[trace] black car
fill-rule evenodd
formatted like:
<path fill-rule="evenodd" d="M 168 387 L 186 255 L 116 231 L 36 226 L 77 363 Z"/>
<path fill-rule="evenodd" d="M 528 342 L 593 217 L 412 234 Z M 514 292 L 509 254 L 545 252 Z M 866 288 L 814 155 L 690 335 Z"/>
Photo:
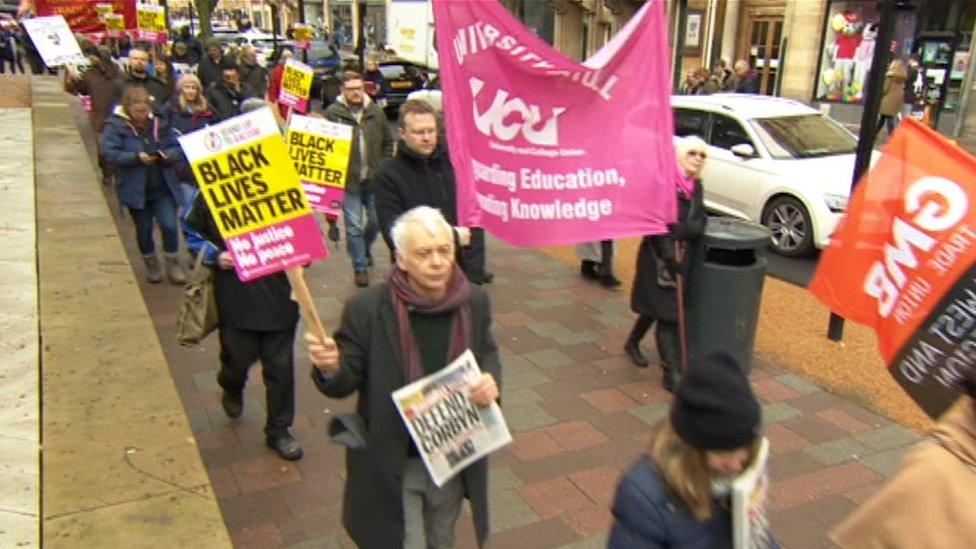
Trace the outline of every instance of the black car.
<path fill-rule="evenodd" d="M 388 85 L 387 102 L 384 109 L 388 115 L 396 114 L 411 92 L 425 88 L 427 80 L 426 76 L 427 68 L 407 61 L 388 61 L 380 63 L 379 68 Z"/>

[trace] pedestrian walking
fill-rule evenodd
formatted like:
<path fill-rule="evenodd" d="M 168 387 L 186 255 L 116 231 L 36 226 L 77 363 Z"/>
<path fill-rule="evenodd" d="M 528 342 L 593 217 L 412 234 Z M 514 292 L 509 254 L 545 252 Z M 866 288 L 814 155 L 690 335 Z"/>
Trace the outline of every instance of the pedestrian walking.
<path fill-rule="evenodd" d="M 218 122 L 219 120 L 215 112 L 211 109 L 202 89 L 202 84 L 196 76 L 191 74 L 186 74 L 179 79 L 176 86 L 176 94 L 172 100 L 164 106 L 162 111 L 168 118 L 170 127 L 177 136 L 186 135 Z M 189 207 L 192 203 L 193 190 L 198 187 L 192 170 L 183 157 L 175 166 L 175 172 L 182 188 L 184 207 Z"/>
<path fill-rule="evenodd" d="M 150 97 L 154 111 L 158 111 L 170 99 L 171 89 L 162 80 L 148 73 L 149 55 L 147 51 L 140 48 L 132 48 L 129 52 L 128 60 L 129 70 L 123 77 L 123 91 L 133 87 L 140 87 L 145 89 Z"/>
<path fill-rule="evenodd" d="M 613 266 L 614 244 L 612 240 L 605 240 L 597 242 L 589 242 L 576 245 L 575 249 L 577 256 L 581 259 L 580 272 L 584 278 L 594 280 L 609 288 L 617 288 L 622 284 L 613 273 Z"/>
<path fill-rule="evenodd" d="M 882 127 L 886 125 L 888 135 L 894 132 L 897 117 L 902 108 L 907 77 L 907 72 L 901 60 L 897 59 L 891 61 L 885 78 L 880 108 L 880 115 L 876 131 L 876 135 L 880 132 Z"/>
<path fill-rule="evenodd" d="M 347 71 L 341 77 L 341 97 L 327 108 L 324 115 L 327 120 L 353 126 L 352 144 L 348 168 L 346 173 L 345 190 L 342 207 L 345 225 L 347 250 L 352 263 L 355 284 L 359 287 L 369 286 L 369 268 L 373 263 L 371 248 L 379 232 L 379 224 L 371 179 L 377 169 L 385 158 L 389 157 L 392 150 L 392 139 L 383 110 L 365 94 L 363 78 L 359 72 Z"/>
<path fill-rule="evenodd" d="M 725 93 L 734 91 L 735 78 L 734 78 L 732 70 L 729 69 L 727 62 L 723 59 L 719 59 L 714 65 L 712 74 L 715 77 L 719 84 L 721 92 Z"/>
<path fill-rule="evenodd" d="M 5 23 L 0 31 L 0 74 L 4 73 L 8 65 L 11 74 L 16 74 L 18 68 L 21 74 L 25 74 L 23 62 L 23 54 L 24 50 L 18 28 L 15 23 Z"/>
<path fill-rule="evenodd" d="M 291 287 L 285 274 L 280 272 L 244 283 L 238 277 L 234 269 L 233 259 L 202 196 L 193 188 L 194 201 L 185 216 L 183 225 L 188 247 L 195 258 L 202 251 L 205 263 L 213 267 L 213 290 L 218 313 L 219 357 L 220 364 L 217 379 L 221 391 L 221 406 L 230 419 L 240 418 L 244 405 L 243 395 L 251 366 L 260 359 L 265 387 L 266 417 L 264 432 L 266 445 L 277 453 L 280 458 L 290 461 L 300 459 L 304 453 L 300 444 L 290 433 L 295 413 L 294 362 L 294 338 L 299 316 L 297 304 L 290 299 Z"/>
<path fill-rule="evenodd" d="M 225 120 L 241 114 L 241 104 L 247 99 L 260 97 L 249 85 L 241 82 L 238 66 L 227 62 L 222 68 L 222 74 L 221 81 L 211 86 L 206 92 L 207 100 L 219 120 Z"/>
<path fill-rule="evenodd" d="M 703 204 L 703 195 L 700 177 L 707 155 L 707 144 L 698 137 L 690 136 L 677 140 L 675 145 L 679 165 L 683 175 L 678 184 L 678 220 L 670 226 L 667 234 L 645 236 L 640 243 L 631 300 L 631 309 L 639 315 L 624 346 L 624 351 L 633 363 L 640 367 L 647 367 L 650 363 L 640 349 L 640 342 L 655 322 L 657 323 L 655 336 L 663 373 L 663 386 L 671 392 L 680 382 L 683 359 L 678 322 L 678 299 L 686 300 L 688 296 L 677 294 L 678 277 L 687 273 L 694 242 L 698 240 L 704 231 L 707 217 Z"/>
<path fill-rule="evenodd" d="M 739 59 L 734 64 L 733 69 L 735 81 L 734 92 L 746 94 L 758 94 L 760 90 L 760 83 L 758 73 L 750 67 L 749 62 L 743 59 Z"/>
<path fill-rule="evenodd" d="M 215 39 L 210 39 L 206 41 L 204 56 L 200 59 L 197 69 L 197 75 L 206 90 L 213 85 L 219 84 L 222 78 L 222 69 L 225 65 L 225 58 L 219 41 Z"/>
<path fill-rule="evenodd" d="M 240 71 L 242 82 L 251 88 L 257 97 L 263 97 L 267 94 L 268 82 L 267 74 L 264 68 L 258 63 L 256 50 L 253 46 L 248 44 L 243 47 L 241 53 Z"/>
<path fill-rule="evenodd" d="M 732 548 L 731 480 L 753 463 L 760 443 L 761 408 L 740 365 L 730 355 L 719 353 L 697 360 L 692 364 L 688 375 L 677 391 L 668 417 L 659 421 L 653 430 L 649 451 L 624 474 L 618 485 L 612 505 L 613 522 L 607 545 L 608 549 L 658 548 L 668 547 Z"/>
<path fill-rule="evenodd" d="M 429 103 L 419 100 L 408 100 L 401 106 L 398 127 L 399 140 L 396 155 L 382 164 L 375 174 L 376 206 L 380 230 L 392 254 L 395 248 L 391 230 L 395 220 L 405 212 L 421 205 L 431 206 L 439 210 L 452 227 L 457 238 L 458 263 L 471 283 L 480 284 L 492 282 L 493 276 L 485 271 L 484 235 L 481 229 L 458 226 L 455 175 L 446 148 L 440 140 L 436 111 Z M 480 251 L 473 249 L 479 231 L 481 235 Z"/>
<path fill-rule="evenodd" d="M 396 265 L 388 280 L 347 300 L 335 337 L 320 341 L 306 333 L 314 383 L 330 398 L 342 398 L 358 392 L 357 421 L 334 421 L 330 431 L 340 432 L 343 426 L 365 425 L 369 428 L 359 433 L 365 444 L 347 449 L 343 524 L 356 545 L 366 548 L 453 548 L 455 527 L 463 499 L 468 498 L 479 544 L 485 544 L 489 531 L 487 491 L 488 461 L 484 458 L 472 463 L 440 488 L 435 487 L 391 399 L 392 391 L 442 368 L 469 348 L 474 354 L 483 374 L 468 396 L 473 404 L 485 407 L 498 399 L 501 373 L 498 351 L 490 329 L 490 309 L 488 293 L 469 284 L 456 265 L 453 228 L 437 210 L 425 205 L 406 212 L 393 224 L 392 232 L 396 253 Z"/>
<path fill-rule="evenodd" d="M 128 208 L 136 227 L 137 245 L 147 268 L 147 280 L 151 283 L 161 283 L 163 275 L 156 252 L 153 234 L 154 224 L 158 226 L 162 234 L 166 276 L 171 283 L 180 285 L 186 282 L 186 276 L 178 256 L 179 238 L 177 220 L 177 209 L 182 201 L 182 193 L 172 166 L 183 158 L 181 150 L 165 119 L 153 114 L 149 93 L 143 87 L 133 86 L 123 92 L 121 103 L 108 119 L 102 136 L 101 153 L 105 161 L 116 168 L 116 182 L 120 204 Z"/>
<path fill-rule="evenodd" d="M 906 69 L 906 79 L 904 89 L 904 93 L 903 104 L 901 112 L 903 118 L 911 115 L 917 99 L 917 92 L 922 86 L 918 85 L 919 69 L 919 58 L 917 54 L 912 54 L 909 58 Z"/>
<path fill-rule="evenodd" d="M 363 75 L 367 93 L 380 107 L 385 107 L 387 94 L 389 93 L 389 83 L 383 75 L 379 68 L 379 64 L 374 56 L 365 62 L 365 68 Z"/>
<path fill-rule="evenodd" d="M 111 58 L 110 50 L 104 46 L 99 46 L 93 54 L 87 55 L 91 67 L 79 74 L 74 68 L 70 68 L 65 81 L 65 90 L 69 93 L 89 96 L 90 100 L 89 120 L 96 137 L 98 147 L 100 148 L 102 133 L 109 115 L 121 99 L 122 91 L 121 71 Z M 102 173 L 103 184 L 109 184 L 115 169 L 99 154 L 98 162 Z"/>

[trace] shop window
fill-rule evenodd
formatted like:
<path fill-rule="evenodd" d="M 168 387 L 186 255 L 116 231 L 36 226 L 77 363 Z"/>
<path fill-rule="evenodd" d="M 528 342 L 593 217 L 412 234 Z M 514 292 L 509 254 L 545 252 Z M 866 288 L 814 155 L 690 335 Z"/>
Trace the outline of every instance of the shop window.
<path fill-rule="evenodd" d="M 825 26 L 815 100 L 859 104 L 863 102 L 875 48 L 880 14 L 874 0 L 857 0 L 837 1 L 829 1 Z M 913 45 L 916 11 L 898 11 L 892 42 L 896 57 L 906 61 Z"/>
<path fill-rule="evenodd" d="M 549 2 L 542 2 L 535 0 L 503 0 L 503 4 L 527 27 L 531 30 L 538 36 L 549 44 L 553 46 L 554 28 L 554 13 Z"/>

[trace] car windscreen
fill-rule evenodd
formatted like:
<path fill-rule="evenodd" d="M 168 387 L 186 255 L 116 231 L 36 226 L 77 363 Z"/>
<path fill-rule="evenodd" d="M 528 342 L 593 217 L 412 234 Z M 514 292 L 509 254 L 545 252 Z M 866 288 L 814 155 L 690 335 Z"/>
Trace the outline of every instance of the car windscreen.
<path fill-rule="evenodd" d="M 805 158 L 854 153 L 857 145 L 856 138 L 834 121 L 820 114 L 801 115 L 752 119 L 751 124 L 774 158 L 784 159 L 795 158 Z"/>
<path fill-rule="evenodd" d="M 410 80 L 416 77 L 416 70 L 406 65 L 396 64 L 390 65 L 380 65 L 379 69 L 385 79 L 390 80 Z"/>

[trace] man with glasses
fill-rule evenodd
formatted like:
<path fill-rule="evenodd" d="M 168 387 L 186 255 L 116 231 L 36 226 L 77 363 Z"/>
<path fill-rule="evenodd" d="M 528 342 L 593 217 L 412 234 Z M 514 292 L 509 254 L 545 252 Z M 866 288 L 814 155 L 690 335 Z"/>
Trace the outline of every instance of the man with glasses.
<path fill-rule="evenodd" d="M 378 223 L 371 179 L 383 159 L 389 156 L 392 149 L 392 139 L 383 110 L 366 95 L 362 75 L 354 71 L 345 71 L 341 77 L 340 97 L 325 110 L 325 119 L 353 126 L 353 136 L 350 160 L 346 177 L 343 205 L 343 217 L 345 222 L 347 251 L 352 261 L 355 284 L 361 288 L 369 285 L 368 267 L 372 266 L 373 260 L 370 249 L 378 234 Z M 368 222 L 364 222 L 364 212 Z"/>
<path fill-rule="evenodd" d="M 484 248 L 483 231 L 458 226 L 456 200 L 455 175 L 446 150 L 441 144 L 436 110 L 424 100 L 413 99 L 405 102 L 400 109 L 398 124 L 399 141 L 396 155 L 381 166 L 375 175 L 377 212 L 383 236 L 392 253 L 394 246 L 390 231 L 395 220 L 405 212 L 422 205 L 438 209 L 452 226 L 455 237 L 455 247 L 458 251 L 458 262 L 471 282 L 477 284 L 490 282 L 490 275 L 484 272 Z M 481 236 L 480 249 L 477 240 Z"/>

